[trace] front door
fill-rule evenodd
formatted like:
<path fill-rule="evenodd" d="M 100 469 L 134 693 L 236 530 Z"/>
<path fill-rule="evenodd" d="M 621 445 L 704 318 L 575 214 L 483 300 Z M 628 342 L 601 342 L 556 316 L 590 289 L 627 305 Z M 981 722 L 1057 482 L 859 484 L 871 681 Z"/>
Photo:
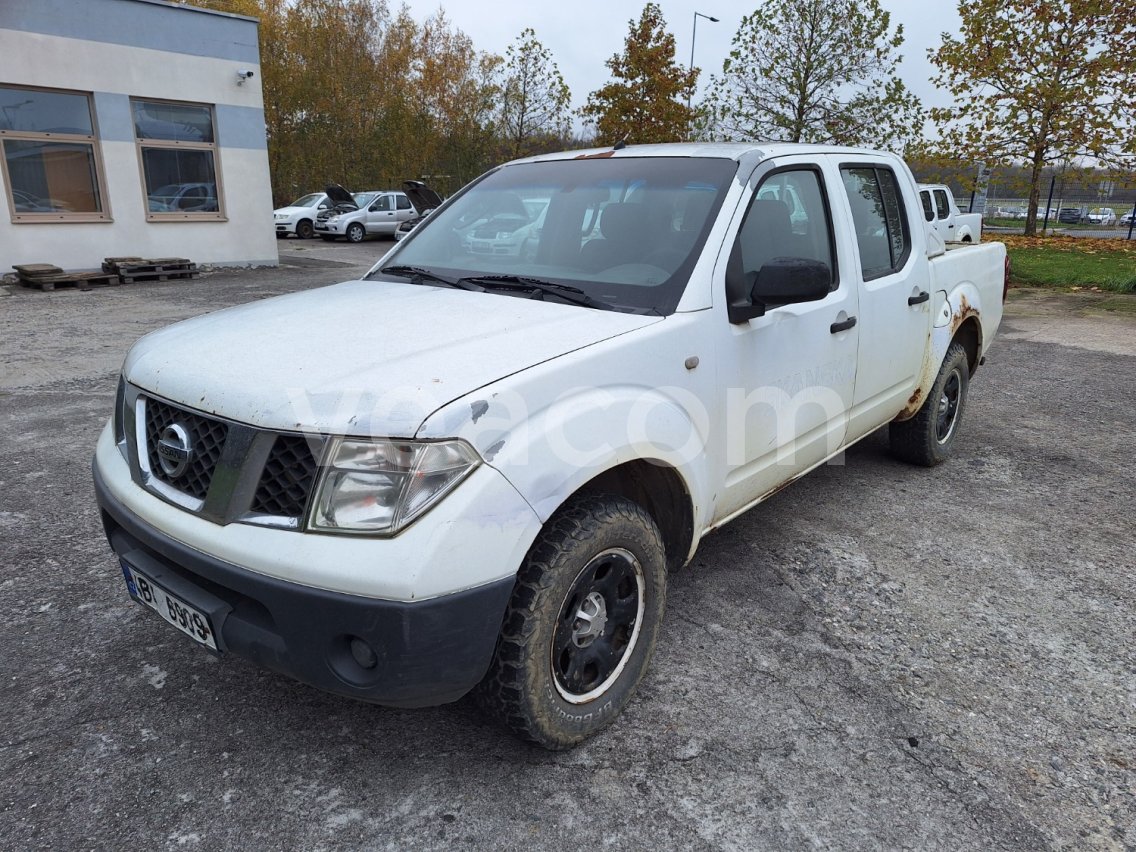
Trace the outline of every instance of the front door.
<path fill-rule="evenodd" d="M 370 205 L 367 216 L 367 232 L 373 234 L 393 234 L 397 227 L 395 212 L 394 196 L 389 193 L 383 193 L 376 197 Z"/>
<path fill-rule="evenodd" d="M 775 170 L 760 170 L 752 180 L 756 185 L 736 239 L 745 275 L 740 279 L 750 283 L 764 264 L 775 258 L 796 257 L 822 262 L 831 270 L 830 292 L 823 300 L 770 306 L 764 315 L 741 324 L 732 324 L 721 337 L 722 428 L 721 433 L 724 486 L 715 506 L 715 521 L 723 520 L 838 451 L 843 443 L 855 385 L 860 329 L 858 323 L 857 276 L 845 270 L 844 248 L 836 240 L 830 201 L 839 190 L 839 177 L 813 162 L 789 158 L 777 161 Z M 745 294 L 726 293 L 727 301 L 735 301 Z"/>

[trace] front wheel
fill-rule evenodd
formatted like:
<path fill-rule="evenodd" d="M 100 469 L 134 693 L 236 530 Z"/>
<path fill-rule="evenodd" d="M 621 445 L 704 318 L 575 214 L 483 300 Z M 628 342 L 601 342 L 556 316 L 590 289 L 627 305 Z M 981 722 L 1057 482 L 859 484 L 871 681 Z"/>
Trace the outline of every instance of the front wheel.
<path fill-rule="evenodd" d="M 362 224 L 358 223 L 351 223 L 346 230 L 346 239 L 352 243 L 358 243 L 364 240 L 365 234 L 365 230 Z"/>
<path fill-rule="evenodd" d="M 532 547 L 522 567 L 507 610 L 492 665 L 476 691 L 480 706 L 522 738 L 552 750 L 568 749 L 608 726 L 627 704 L 649 664 L 665 607 L 666 561 L 661 535 L 651 516 L 635 502 L 612 494 L 576 498 L 553 515 Z"/>
<path fill-rule="evenodd" d="M 314 228 L 313 223 L 309 220 L 303 219 L 298 222 L 296 226 L 296 234 L 299 239 L 310 239 L 314 234 Z"/>
<path fill-rule="evenodd" d="M 930 467 L 945 461 L 952 449 L 967 399 L 969 379 L 969 363 L 965 349 L 959 342 L 953 342 L 949 347 L 940 370 L 924 403 L 916 415 L 905 421 L 891 423 L 889 427 L 889 442 L 892 453 L 897 457 L 910 463 Z"/>

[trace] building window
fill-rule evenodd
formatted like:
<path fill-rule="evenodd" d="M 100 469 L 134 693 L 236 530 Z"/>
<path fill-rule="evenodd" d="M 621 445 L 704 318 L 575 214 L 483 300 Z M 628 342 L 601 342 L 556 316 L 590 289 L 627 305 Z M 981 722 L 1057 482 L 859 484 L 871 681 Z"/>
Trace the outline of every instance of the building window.
<path fill-rule="evenodd" d="M 0 144 L 3 150 L 2 167 L 12 222 L 56 222 L 109 221 L 90 98 L 88 94 L 62 91 L 0 86 Z"/>
<path fill-rule="evenodd" d="M 217 151 L 212 107 L 206 105 L 132 99 L 132 112 L 145 193 L 148 219 L 152 221 L 220 220 L 225 217 L 218 178 Z"/>

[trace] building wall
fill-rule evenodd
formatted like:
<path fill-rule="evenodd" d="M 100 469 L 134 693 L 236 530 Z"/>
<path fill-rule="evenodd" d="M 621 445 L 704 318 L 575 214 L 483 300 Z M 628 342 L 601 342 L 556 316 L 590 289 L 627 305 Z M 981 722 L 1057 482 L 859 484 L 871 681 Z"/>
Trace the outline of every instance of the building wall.
<path fill-rule="evenodd" d="M 16 263 L 49 262 L 66 269 L 97 268 L 105 256 L 186 257 L 196 262 L 223 265 L 276 265 L 278 257 L 271 215 L 272 205 L 255 20 L 145 0 L 37 0 L 26 3 L 0 2 L 0 84 L 91 92 L 110 221 L 74 223 L 13 223 L 7 204 L 7 188 L 0 173 L 0 274 Z M 225 221 L 147 221 L 148 204 L 131 114 L 130 97 L 213 104 L 219 183 Z M 238 86 L 237 69 L 250 69 L 257 75 Z"/>

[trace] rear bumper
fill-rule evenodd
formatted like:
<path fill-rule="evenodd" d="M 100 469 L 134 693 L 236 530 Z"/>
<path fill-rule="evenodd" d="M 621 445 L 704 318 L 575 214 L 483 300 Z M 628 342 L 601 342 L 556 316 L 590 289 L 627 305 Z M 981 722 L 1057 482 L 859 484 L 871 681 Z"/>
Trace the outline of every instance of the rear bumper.
<path fill-rule="evenodd" d="M 188 547 L 138 518 L 111 493 L 95 467 L 95 489 L 108 541 L 117 556 L 211 618 L 220 651 L 231 653 L 325 691 L 385 705 L 405 707 L 429 706 L 456 700 L 477 684 L 488 668 L 514 581 L 511 577 L 468 590 L 416 602 L 382 600 L 318 589 L 256 573 Z M 364 668 L 350 651 L 352 638 L 362 639 L 374 652 L 375 665 Z"/>

